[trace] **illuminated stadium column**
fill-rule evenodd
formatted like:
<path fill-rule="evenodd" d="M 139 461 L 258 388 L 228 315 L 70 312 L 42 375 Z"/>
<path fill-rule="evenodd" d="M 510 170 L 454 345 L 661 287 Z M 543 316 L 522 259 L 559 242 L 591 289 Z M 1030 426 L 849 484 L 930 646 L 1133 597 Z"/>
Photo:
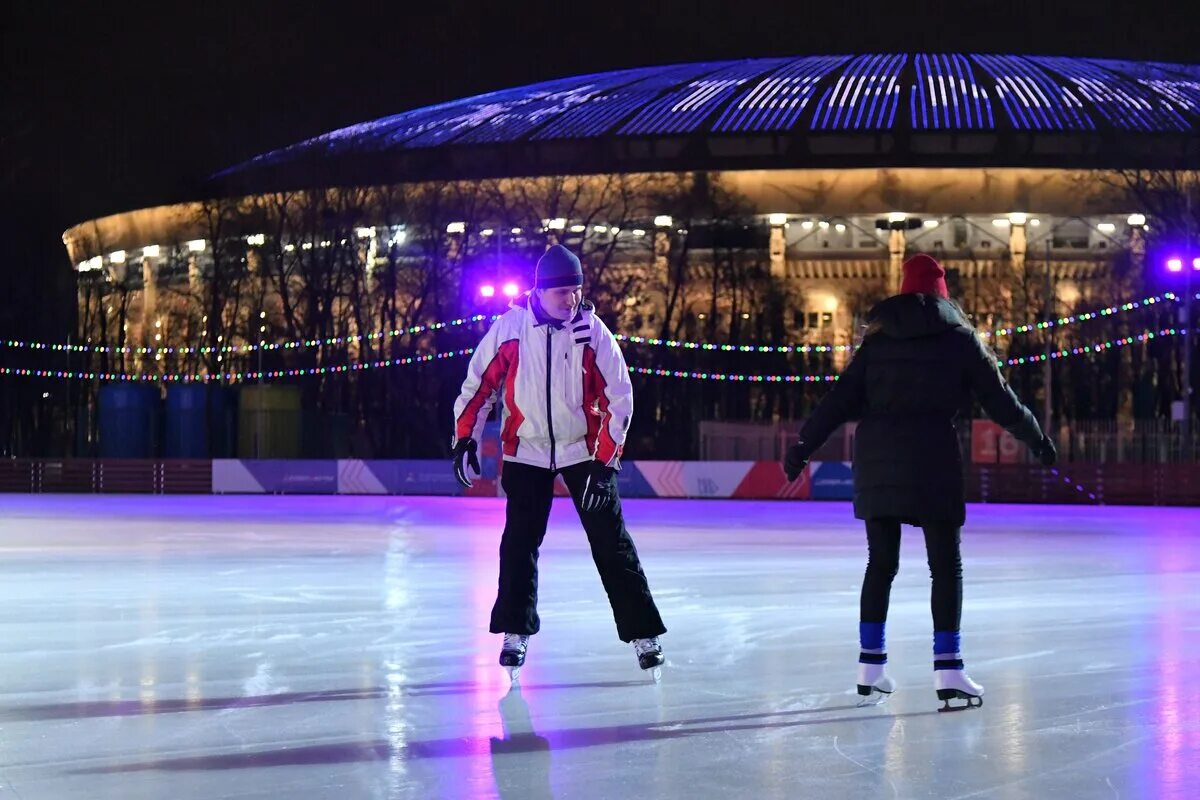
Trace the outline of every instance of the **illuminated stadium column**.
<path fill-rule="evenodd" d="M 1129 227 L 1129 248 L 1134 274 L 1143 274 L 1146 248 L 1145 236 L 1146 224 L 1146 219 L 1144 215 L 1139 213 L 1129 215 L 1127 222 Z"/>
<path fill-rule="evenodd" d="M 655 230 L 653 246 L 655 275 L 661 275 L 667 273 L 670 247 L 670 229 L 674 223 L 672 217 L 665 215 L 660 215 L 654 218 Z"/>
<path fill-rule="evenodd" d="M 204 303 L 203 299 L 204 281 L 200 263 L 200 254 L 206 250 L 207 242 L 203 239 L 189 240 L 185 244 L 187 251 L 187 275 L 189 292 L 195 303 L 202 307 Z"/>
<path fill-rule="evenodd" d="M 189 291 L 197 301 L 202 303 L 203 289 L 203 278 L 199 263 L 198 254 L 190 251 L 187 264 Z"/>
<path fill-rule="evenodd" d="M 461 221 L 455 221 L 447 224 L 446 229 L 446 234 L 448 235 L 446 259 L 450 262 L 455 262 L 458 258 L 465 236 L 465 231 L 466 223 Z"/>
<path fill-rule="evenodd" d="M 368 278 L 373 278 L 372 285 L 377 284 L 377 277 L 375 265 L 378 254 L 378 241 L 376 227 L 360 227 L 355 231 L 358 248 L 359 257 L 364 266 L 365 272 Z"/>
<path fill-rule="evenodd" d="M 1013 212 L 1008 215 L 1009 227 L 1009 247 L 1012 270 L 1017 281 L 1023 283 L 1025 277 L 1027 241 L 1026 229 L 1027 223 L 1027 214 L 1020 212 Z"/>
<path fill-rule="evenodd" d="M 142 338 L 149 344 L 154 331 L 152 321 L 157 317 L 157 288 L 158 270 L 157 259 L 160 253 L 160 248 L 157 244 L 144 247 L 142 264 L 143 280 Z"/>
<path fill-rule="evenodd" d="M 105 269 L 107 275 L 110 281 L 119 285 L 125 282 L 127 275 L 127 269 L 126 256 L 124 251 L 120 251 L 119 258 L 117 253 L 112 254 Z"/>
<path fill-rule="evenodd" d="M 786 277 L 786 231 L 788 218 L 786 214 L 778 213 L 769 214 L 770 232 L 769 248 L 770 270 L 771 276 L 781 278 Z"/>
<path fill-rule="evenodd" d="M 892 226 L 889 231 L 889 291 L 894 293 L 899 291 L 902 278 L 902 267 L 905 257 L 907 243 L 906 232 L 901 226 Z"/>

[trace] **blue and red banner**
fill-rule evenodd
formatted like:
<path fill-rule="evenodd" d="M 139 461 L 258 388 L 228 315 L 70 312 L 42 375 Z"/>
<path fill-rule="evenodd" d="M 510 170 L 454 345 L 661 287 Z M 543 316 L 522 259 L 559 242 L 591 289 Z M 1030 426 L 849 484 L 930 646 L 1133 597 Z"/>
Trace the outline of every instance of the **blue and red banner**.
<path fill-rule="evenodd" d="M 294 460 L 213 460 L 212 483 L 214 493 L 268 493 L 498 496 L 499 454 L 484 452 L 481 459 L 483 475 L 470 490 L 463 490 L 453 476 L 449 460 L 340 460 L 316 461 Z M 848 499 L 852 494 L 852 478 L 848 462 L 814 462 L 797 481 L 788 482 L 779 463 L 775 461 L 624 461 L 617 480 L 622 498 L 735 498 L 758 499 Z M 560 479 L 555 492 L 560 496 L 567 495 Z"/>

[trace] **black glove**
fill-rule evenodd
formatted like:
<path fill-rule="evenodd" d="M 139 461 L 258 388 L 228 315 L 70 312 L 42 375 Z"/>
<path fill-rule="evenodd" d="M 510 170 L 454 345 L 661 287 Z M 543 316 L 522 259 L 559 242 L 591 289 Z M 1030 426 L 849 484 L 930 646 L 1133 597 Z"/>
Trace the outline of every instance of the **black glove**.
<path fill-rule="evenodd" d="M 1031 449 L 1033 453 L 1044 467 L 1051 467 L 1057 462 L 1057 450 L 1052 440 L 1044 434 L 1041 441 Z"/>
<path fill-rule="evenodd" d="M 475 440 L 471 438 L 464 438 L 458 440 L 454 446 L 453 453 L 453 461 L 455 476 L 460 483 L 466 488 L 471 488 L 473 484 L 465 472 L 464 457 L 466 462 L 476 474 L 477 477 L 481 475 L 480 465 L 476 454 L 478 446 Z"/>
<path fill-rule="evenodd" d="M 808 463 L 811 454 L 805 441 L 801 440 L 789 447 L 786 453 L 783 466 L 788 482 L 795 481 L 803 472 Z"/>
<path fill-rule="evenodd" d="M 612 504 L 617 496 L 616 476 L 617 470 L 602 463 L 594 460 L 591 464 L 589 473 L 580 503 L 581 509 L 586 512 L 594 512 L 604 510 Z"/>

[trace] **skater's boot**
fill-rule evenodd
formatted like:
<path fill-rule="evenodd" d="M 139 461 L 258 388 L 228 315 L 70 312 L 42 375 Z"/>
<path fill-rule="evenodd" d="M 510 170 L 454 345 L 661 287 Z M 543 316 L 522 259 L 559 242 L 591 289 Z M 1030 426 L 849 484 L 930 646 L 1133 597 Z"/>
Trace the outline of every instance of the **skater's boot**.
<path fill-rule="evenodd" d="M 861 652 L 858 667 L 857 692 L 863 698 L 859 701 L 859 706 L 872 705 L 886 701 L 896 687 L 894 680 L 886 674 L 887 657 L 885 653 L 875 653 Z"/>
<path fill-rule="evenodd" d="M 969 677 L 965 671 L 962 660 L 958 658 L 935 659 L 935 687 L 938 699 L 944 702 L 939 711 L 958 711 L 981 706 L 984 688 Z M 964 700 L 963 704 L 951 704 L 951 700 Z"/>
<path fill-rule="evenodd" d="M 651 670 L 655 681 L 661 677 L 661 666 L 666 662 L 662 647 L 656 636 L 648 638 L 634 639 L 633 644 L 640 668 L 644 670 Z"/>
<path fill-rule="evenodd" d="M 529 636 L 520 634 L 505 633 L 499 663 L 508 672 L 511 684 L 517 683 L 521 669 L 524 663 L 528 644 Z"/>

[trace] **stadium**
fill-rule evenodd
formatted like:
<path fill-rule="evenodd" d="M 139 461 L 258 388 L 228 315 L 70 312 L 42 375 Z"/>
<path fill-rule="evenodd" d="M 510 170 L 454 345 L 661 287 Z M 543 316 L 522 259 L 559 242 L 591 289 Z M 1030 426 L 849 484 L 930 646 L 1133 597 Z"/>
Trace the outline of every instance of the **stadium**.
<path fill-rule="evenodd" d="M 1155 228 L 1154 179 L 1200 165 L 1200 67 L 1073 58 L 968 54 L 870 54 L 679 64 L 571 77 L 471 97 L 358 124 L 259 156 L 217 174 L 192 202 L 141 209 L 80 223 L 62 237 L 79 274 L 80 313 L 95 374 L 240 382 L 263 371 L 313 370 L 390 355 L 441 352 L 468 344 L 479 332 L 369 337 L 501 310 L 506 299 L 529 287 L 531 265 L 550 242 L 563 242 L 584 256 L 592 300 L 622 335 L 738 348 L 770 341 L 807 349 L 752 371 L 812 376 L 818 383 L 843 365 L 868 306 L 896 289 L 901 261 L 914 252 L 930 252 L 948 269 L 952 292 L 985 334 L 1140 299 L 1158 289 L 1145 267 L 1147 240 Z M 1111 382 L 1078 409 L 1068 381 L 1054 401 L 1068 416 L 1129 419 L 1162 415 L 1178 390 L 1178 368 L 1146 342 L 1077 382 Z M 692 419 L 788 420 L 805 414 L 814 392 L 741 386 L 737 398 L 710 398 L 710 387 L 690 393 Z M 646 370 L 747 372 L 747 361 L 647 347 L 636 363 Z M 1051 336 L 993 341 L 1001 357 L 1020 357 L 1073 346 L 1066 328 Z M 342 403 L 361 429 L 373 415 L 366 398 Z M 1014 381 L 1046 403 L 1042 377 L 1029 369 Z M 393 438 L 372 451 L 435 450 L 433 440 L 397 444 Z M 1157 326 L 1140 322 L 1106 329 L 1100 340 Z M 1163 388 L 1136 410 L 1139 381 Z M 445 399 L 431 398 L 430 427 L 445 416 Z"/>

